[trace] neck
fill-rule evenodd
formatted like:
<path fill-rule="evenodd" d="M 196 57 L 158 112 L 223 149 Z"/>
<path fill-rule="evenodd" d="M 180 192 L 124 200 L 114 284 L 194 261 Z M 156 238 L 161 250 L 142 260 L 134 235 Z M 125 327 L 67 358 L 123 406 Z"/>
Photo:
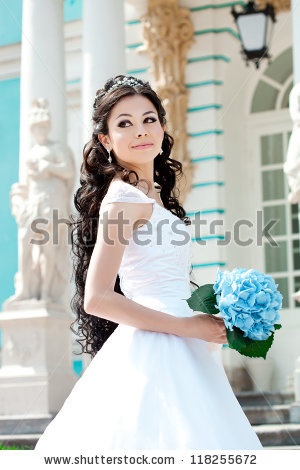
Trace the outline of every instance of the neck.
<path fill-rule="evenodd" d="M 128 165 L 124 165 L 127 170 L 131 170 L 136 172 L 138 176 L 138 178 L 142 180 L 146 180 L 149 186 L 149 190 L 152 191 L 156 190 L 154 180 L 154 174 L 153 163 L 149 169 L 149 165 L 148 164 L 147 168 L 135 167 L 129 167 Z"/>

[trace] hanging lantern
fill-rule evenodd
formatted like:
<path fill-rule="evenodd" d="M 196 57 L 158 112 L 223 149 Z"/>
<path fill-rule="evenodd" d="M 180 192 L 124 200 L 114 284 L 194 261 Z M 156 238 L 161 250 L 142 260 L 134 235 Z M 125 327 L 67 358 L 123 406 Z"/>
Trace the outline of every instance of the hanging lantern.
<path fill-rule="evenodd" d="M 273 29 L 274 24 L 276 20 L 275 15 L 275 11 L 273 5 L 267 3 L 265 8 L 261 9 L 256 5 L 254 1 L 249 1 L 240 12 L 237 12 L 233 6 L 231 12 L 237 25 L 242 45 L 242 54 L 248 66 L 250 60 L 254 63 L 257 69 L 259 68 L 259 64 L 262 59 L 268 59 L 270 63 L 271 56 L 269 52 Z"/>

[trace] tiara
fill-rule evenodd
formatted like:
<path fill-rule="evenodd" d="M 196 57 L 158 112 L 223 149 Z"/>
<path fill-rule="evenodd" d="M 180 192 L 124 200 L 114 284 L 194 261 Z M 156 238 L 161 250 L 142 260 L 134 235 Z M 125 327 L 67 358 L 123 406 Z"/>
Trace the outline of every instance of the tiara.
<path fill-rule="evenodd" d="M 96 94 L 95 99 L 96 99 L 101 96 L 103 97 L 104 96 L 112 90 L 116 88 L 118 88 L 122 86 L 129 86 L 133 87 L 137 85 L 142 85 L 142 83 L 137 79 L 129 77 L 125 77 L 123 78 L 118 80 L 107 90 L 102 89 Z"/>

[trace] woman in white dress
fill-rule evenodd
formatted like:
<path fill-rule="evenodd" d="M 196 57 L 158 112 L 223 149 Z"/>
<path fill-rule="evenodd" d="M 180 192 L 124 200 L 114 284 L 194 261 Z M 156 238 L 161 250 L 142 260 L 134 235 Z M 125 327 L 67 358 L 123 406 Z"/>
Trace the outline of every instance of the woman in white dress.
<path fill-rule="evenodd" d="M 189 229 L 190 221 L 174 192 L 176 178 L 182 175 L 182 164 L 170 157 L 173 139 L 165 130 L 165 111 L 160 100 L 148 83 L 134 77 L 118 76 L 109 80 L 96 94 L 93 116 L 94 131 L 91 141 L 84 147 L 80 186 L 75 196 L 75 206 L 79 213 L 72 232 L 76 291 L 72 303 L 83 351 L 90 353 L 93 359 L 58 413 L 39 440 L 35 449 L 48 454 L 70 451 L 78 453 L 87 450 L 147 450 L 160 449 L 171 450 L 206 449 L 258 449 L 262 446 L 232 391 L 221 363 L 213 350 L 213 344 L 227 343 L 224 323 L 221 318 L 193 311 L 186 302 L 192 293 L 192 283 L 190 277 L 191 241 Z"/>

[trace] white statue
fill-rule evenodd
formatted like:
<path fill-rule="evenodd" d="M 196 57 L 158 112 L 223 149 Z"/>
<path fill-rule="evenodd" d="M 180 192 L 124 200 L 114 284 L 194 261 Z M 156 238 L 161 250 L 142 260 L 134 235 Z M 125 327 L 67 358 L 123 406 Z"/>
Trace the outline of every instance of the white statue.
<path fill-rule="evenodd" d="M 36 143 L 31 148 L 26 159 L 26 184 L 15 183 L 11 189 L 11 200 L 12 212 L 16 219 L 19 229 L 19 271 L 15 277 L 15 295 L 11 296 L 4 304 L 4 308 L 16 302 L 30 300 L 45 301 L 65 306 L 70 286 L 69 265 L 70 260 L 67 222 L 70 216 L 70 198 L 74 183 L 75 167 L 71 150 L 58 142 L 49 140 L 48 135 L 51 128 L 51 121 L 46 99 L 33 100 L 29 118 L 31 133 Z"/>
<path fill-rule="evenodd" d="M 289 100 L 289 109 L 291 118 L 294 124 L 289 142 L 286 160 L 284 167 L 284 172 L 287 176 L 290 190 L 288 197 L 289 203 L 298 203 L 300 200 L 300 82 L 291 89 Z"/>
<path fill-rule="evenodd" d="M 288 197 L 289 203 L 294 204 L 300 202 L 300 83 L 298 83 L 291 90 L 289 98 L 289 109 L 291 118 L 294 124 L 289 142 L 286 160 L 283 168 L 284 172 L 287 176 L 290 191 Z M 293 298 L 300 303 L 300 290 L 293 294 Z"/>

